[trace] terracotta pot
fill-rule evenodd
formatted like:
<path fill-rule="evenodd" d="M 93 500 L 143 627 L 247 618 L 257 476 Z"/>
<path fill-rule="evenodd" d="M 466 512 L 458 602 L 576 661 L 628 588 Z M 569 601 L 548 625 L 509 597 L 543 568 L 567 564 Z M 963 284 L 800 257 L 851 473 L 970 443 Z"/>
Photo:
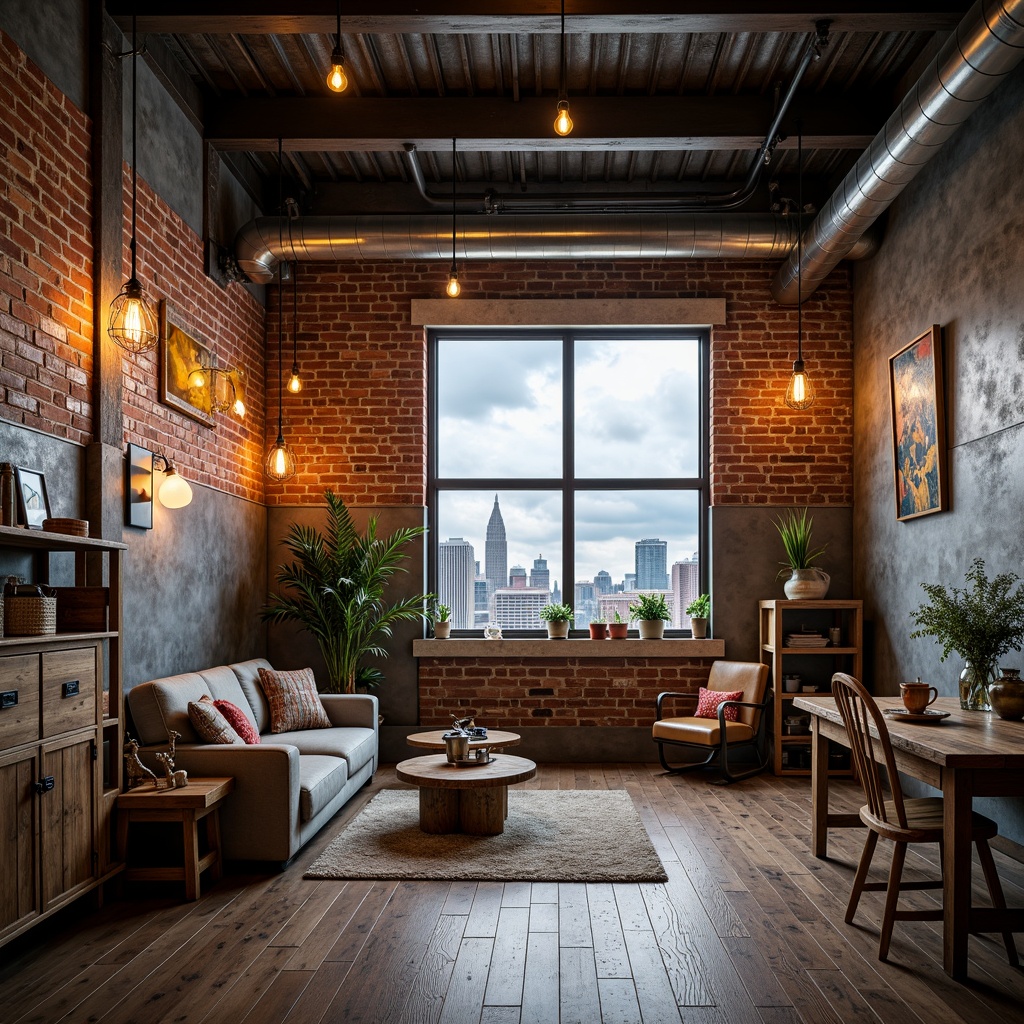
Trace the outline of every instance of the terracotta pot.
<path fill-rule="evenodd" d="M 626 639 L 628 634 L 628 622 L 613 622 L 608 624 L 608 633 L 610 639 Z"/>
<path fill-rule="evenodd" d="M 665 622 L 661 619 L 656 619 L 652 620 L 638 620 L 638 626 L 640 639 L 662 639 L 664 634 Z"/>
<path fill-rule="evenodd" d="M 1021 680 L 1019 669 L 1001 668 L 1000 677 L 993 683 L 989 685 L 989 692 L 991 707 L 998 717 L 1005 720 L 1018 721 L 1024 718 L 1024 680 Z"/>
<path fill-rule="evenodd" d="M 606 639 L 607 635 L 608 627 L 607 623 L 592 623 L 589 624 L 590 638 L 594 640 L 601 640 Z"/>
<path fill-rule="evenodd" d="M 788 599 L 795 600 L 822 600 L 827 593 L 830 582 L 830 576 L 822 570 L 812 567 L 804 569 L 792 569 L 790 578 L 784 583 L 784 591 Z"/>

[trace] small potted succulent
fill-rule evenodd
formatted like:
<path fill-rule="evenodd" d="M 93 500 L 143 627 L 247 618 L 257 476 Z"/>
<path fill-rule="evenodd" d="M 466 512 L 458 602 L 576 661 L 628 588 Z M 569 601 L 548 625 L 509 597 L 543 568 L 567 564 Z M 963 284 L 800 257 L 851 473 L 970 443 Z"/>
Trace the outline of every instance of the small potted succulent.
<path fill-rule="evenodd" d="M 446 639 L 450 638 L 451 626 L 450 618 L 451 614 L 451 610 L 449 606 L 439 603 L 431 610 L 431 618 L 434 636 L 437 639 Z"/>
<path fill-rule="evenodd" d="M 618 610 L 615 610 L 613 621 L 608 623 L 608 634 L 610 639 L 626 639 L 628 635 L 628 622 L 623 621 Z"/>
<path fill-rule="evenodd" d="M 608 629 L 608 625 L 605 617 L 598 615 L 593 618 L 589 624 L 590 638 L 596 640 L 602 640 L 607 638 Z"/>
<path fill-rule="evenodd" d="M 691 630 L 693 638 L 702 639 L 707 637 L 710 612 L 710 594 L 704 593 L 689 603 L 684 611 L 691 619 Z"/>
<path fill-rule="evenodd" d="M 571 607 L 565 604 L 547 604 L 540 611 L 540 618 L 547 623 L 548 639 L 559 638 L 563 639 L 567 638 L 574 613 Z"/>
<path fill-rule="evenodd" d="M 630 604 L 629 608 L 630 614 L 638 623 L 640 639 L 659 639 L 664 636 L 664 622 L 671 619 L 664 594 L 656 593 L 647 594 L 639 593 L 635 603 Z"/>

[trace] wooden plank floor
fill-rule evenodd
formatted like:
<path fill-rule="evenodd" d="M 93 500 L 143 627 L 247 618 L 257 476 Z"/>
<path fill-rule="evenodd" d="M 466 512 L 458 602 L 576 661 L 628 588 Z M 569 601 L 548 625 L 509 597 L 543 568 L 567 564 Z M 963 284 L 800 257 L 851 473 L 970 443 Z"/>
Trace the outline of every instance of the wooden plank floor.
<path fill-rule="evenodd" d="M 670 876 L 667 884 L 306 881 L 301 873 L 337 832 L 377 790 L 397 786 L 393 768 L 385 768 L 281 874 L 246 874 L 231 870 L 195 904 L 177 903 L 174 888 L 130 887 L 129 898 L 95 910 L 81 904 L 0 951 L 0 1022 L 129 1024 L 392 1022 L 399 1024 L 663 1024 L 824 1024 L 844 1022 L 1024 1022 L 1024 972 L 1009 967 L 998 937 L 971 937 L 970 982 L 955 984 L 942 973 L 939 923 L 897 922 L 888 964 L 876 960 L 881 894 L 865 893 L 855 928 L 841 920 L 862 838 L 855 832 L 832 831 L 828 861 L 809 855 L 809 781 L 763 775 L 732 786 L 712 786 L 714 775 L 667 777 L 653 764 L 541 766 L 528 788 L 625 789 L 630 793 Z M 995 854 L 1010 906 L 1024 906 L 1024 865 Z M 936 854 L 926 848 L 908 855 L 908 876 L 937 876 Z M 861 802 L 852 783 L 840 783 L 832 792 L 850 810 Z M 935 892 L 909 893 L 907 902 L 931 906 Z M 876 875 L 887 869 L 889 849 L 880 842 Z M 976 901 L 985 904 L 984 883 L 976 869 Z"/>

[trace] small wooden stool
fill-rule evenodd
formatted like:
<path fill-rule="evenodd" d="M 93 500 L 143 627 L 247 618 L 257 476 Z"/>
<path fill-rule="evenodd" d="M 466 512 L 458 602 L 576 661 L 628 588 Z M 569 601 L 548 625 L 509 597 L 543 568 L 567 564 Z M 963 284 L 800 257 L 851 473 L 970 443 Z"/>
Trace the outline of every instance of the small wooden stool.
<path fill-rule="evenodd" d="M 117 835 L 119 858 L 126 864 L 128 829 L 131 822 L 179 822 L 183 827 L 184 861 L 182 866 L 159 866 L 126 868 L 126 880 L 171 881 L 185 881 L 185 899 L 194 902 L 200 895 L 200 874 L 209 868 L 211 881 L 218 880 L 222 871 L 219 807 L 234 787 L 233 777 L 190 779 L 186 787 L 174 789 L 156 789 L 149 785 L 120 794 L 117 801 Z M 200 858 L 197 825 L 205 818 L 209 851 Z"/>

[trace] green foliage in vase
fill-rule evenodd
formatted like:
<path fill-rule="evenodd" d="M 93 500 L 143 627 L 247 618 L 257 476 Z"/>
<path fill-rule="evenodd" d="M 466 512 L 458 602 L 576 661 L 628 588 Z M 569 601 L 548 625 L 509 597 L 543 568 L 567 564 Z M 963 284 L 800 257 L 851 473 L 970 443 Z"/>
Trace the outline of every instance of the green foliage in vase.
<path fill-rule="evenodd" d="M 265 622 L 295 621 L 316 639 L 327 666 L 328 680 L 324 692 L 349 693 L 378 685 L 383 678 L 379 669 L 361 663 L 365 657 L 388 657 L 382 642 L 392 636 L 395 623 L 424 619 L 434 594 L 418 594 L 391 604 L 384 602 L 384 590 L 396 572 L 406 571 L 400 564 L 408 558 L 407 545 L 427 531 L 425 527 L 402 527 L 388 536 L 377 538 L 377 517 L 370 516 L 363 534 L 357 529 L 342 499 L 329 490 L 325 492 L 328 516 L 326 531 L 292 522 L 283 543 L 295 560 L 279 566 L 274 577 L 282 590 L 270 596 L 261 614 Z"/>
<path fill-rule="evenodd" d="M 647 594 L 639 593 L 636 602 L 629 605 L 629 612 L 633 619 L 638 621 L 665 620 L 671 620 L 671 614 L 668 609 L 664 594 Z"/>
<path fill-rule="evenodd" d="M 559 622 L 564 621 L 572 621 L 574 616 L 572 608 L 566 604 L 548 604 L 541 609 L 539 615 L 542 620 Z"/>
<path fill-rule="evenodd" d="M 789 510 L 773 523 L 781 537 L 787 560 L 779 563 L 783 567 L 778 574 L 779 579 L 790 576 L 791 570 L 811 568 L 813 563 L 825 552 L 827 545 L 813 550 L 811 546 L 811 538 L 813 518 L 808 516 L 808 509 L 804 508 L 799 514 L 794 510 Z"/>
<path fill-rule="evenodd" d="M 944 661 L 954 651 L 988 678 L 1001 656 L 1024 646 L 1024 588 L 1013 589 L 1019 578 L 1014 572 L 1001 573 L 990 581 L 985 572 L 985 561 L 976 557 L 965 576 L 970 588 L 945 587 L 939 584 L 921 583 L 931 601 L 910 613 L 918 628 L 909 635 L 913 638 L 931 636 L 944 648 L 939 661 Z"/>
<path fill-rule="evenodd" d="M 710 612 L 710 594 L 704 593 L 689 603 L 685 610 L 685 614 L 693 618 L 709 618 Z"/>

